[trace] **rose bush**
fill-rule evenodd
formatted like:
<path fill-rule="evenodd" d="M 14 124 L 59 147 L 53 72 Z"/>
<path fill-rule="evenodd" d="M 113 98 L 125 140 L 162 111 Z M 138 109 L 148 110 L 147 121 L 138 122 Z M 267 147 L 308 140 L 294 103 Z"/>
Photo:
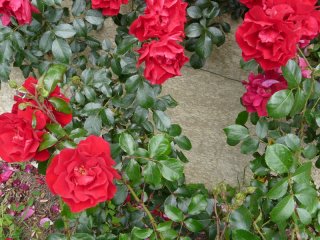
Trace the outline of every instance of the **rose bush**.
<path fill-rule="evenodd" d="M 75 0 L 70 8 L 61 5 L 61 0 L 44 0 L 33 3 L 40 13 L 34 15 L 30 25 L 13 20 L 11 25 L 0 27 L 0 77 L 8 80 L 11 63 L 22 70 L 27 80 L 20 86 L 11 80 L 10 85 L 16 89 L 15 104 L 11 112 L 0 115 L 0 144 L 5 147 L 0 150 L 0 157 L 9 163 L 36 160 L 38 171 L 46 176 L 46 183 L 52 192 L 61 198 L 60 217 L 55 220 L 48 239 L 196 239 L 200 237 L 212 239 L 313 239 L 319 235 L 320 229 L 317 191 L 311 177 L 312 159 L 319 166 L 320 91 L 318 63 L 308 61 L 309 41 L 318 35 L 319 13 L 314 1 L 258 1 L 252 8 L 249 1 L 243 1 L 250 9 L 236 35 L 246 61 L 241 63 L 243 67 L 251 70 L 242 101 L 247 110 L 239 114 L 234 125 L 224 128 L 229 145 L 241 144 L 241 153 L 254 156 L 249 165 L 253 175 L 249 185 L 236 188 L 220 184 L 210 192 L 201 184 L 186 184 L 183 165 L 188 160 L 182 151 L 191 149 L 191 143 L 178 124 L 173 124 L 165 112 L 178 104 L 170 95 L 161 95 L 161 84 L 170 78 L 181 74 L 180 70 L 187 60 L 182 45 L 195 52 L 190 59 L 191 65 L 199 69 L 211 52 L 213 43 L 219 46 L 224 42 L 223 31 L 228 31 L 228 25 L 211 19 L 219 15 L 219 6 L 213 1 L 198 0 L 187 8 L 188 21 L 184 30 L 186 5 L 182 0 L 134 2 L 132 12 L 118 15 L 120 5 L 127 1 L 95 1 Z M 108 39 L 98 39 L 95 34 L 103 27 L 104 15 L 116 15 L 112 18 L 118 26 L 114 44 Z M 10 237 L 9 211 L 1 215 L 6 217 L 0 230 L 1 239 Z M 35 213 L 34 206 L 28 206 L 19 215 L 22 219 Z M 6 182 L 13 173 L 6 167 L 1 172 L 1 181 Z M 255 126 L 254 134 L 249 132 L 250 124 Z"/>

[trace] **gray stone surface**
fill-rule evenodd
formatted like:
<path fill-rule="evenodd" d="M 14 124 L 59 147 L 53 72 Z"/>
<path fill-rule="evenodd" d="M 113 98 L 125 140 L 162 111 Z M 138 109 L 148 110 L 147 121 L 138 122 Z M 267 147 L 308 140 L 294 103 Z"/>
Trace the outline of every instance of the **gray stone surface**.
<path fill-rule="evenodd" d="M 235 118 L 241 107 L 239 99 L 243 92 L 243 89 L 240 82 L 230 80 L 226 78 L 215 75 L 208 72 L 189 68 L 184 68 L 182 72 L 183 76 L 172 79 L 165 84 L 163 88 L 165 93 L 170 94 L 178 101 L 179 106 L 169 111 L 170 115 L 174 123 L 179 123 L 183 129 L 183 133 L 191 139 L 193 146 L 191 151 L 186 153 L 190 161 L 186 167 L 186 174 L 188 182 L 198 182 L 205 183 L 209 188 L 215 184 L 224 181 L 234 185 L 243 178 L 243 171 L 250 158 L 240 155 L 238 147 L 231 147 L 227 146 L 223 128 L 233 123 Z"/>

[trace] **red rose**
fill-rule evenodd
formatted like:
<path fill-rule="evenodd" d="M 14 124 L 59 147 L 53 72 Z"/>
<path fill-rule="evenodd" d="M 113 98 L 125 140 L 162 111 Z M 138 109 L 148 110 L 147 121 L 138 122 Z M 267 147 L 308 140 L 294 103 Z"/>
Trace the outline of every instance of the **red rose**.
<path fill-rule="evenodd" d="M 39 146 L 41 141 L 41 138 L 44 133 L 43 131 L 35 131 L 29 123 L 15 114 L 10 113 L 6 113 L 1 115 L 0 116 L 0 157 L 5 161 L 10 163 L 15 162 L 21 162 L 28 161 L 34 158 L 42 161 L 48 159 L 49 155 L 48 151 L 37 152 Z"/>
<path fill-rule="evenodd" d="M 296 53 L 296 45 L 300 37 L 292 30 L 292 26 L 288 23 L 278 18 L 274 18 L 267 15 L 261 7 L 255 5 L 246 15 L 243 24 L 238 29 L 236 33 L 236 40 L 242 50 L 242 55 L 245 61 L 255 59 L 260 64 L 263 69 L 270 70 L 286 64 L 288 60 L 294 57 Z M 291 9 L 287 9 L 281 13 L 284 14 L 288 13 Z"/>
<path fill-rule="evenodd" d="M 262 6 L 262 1 L 264 0 L 240 0 L 240 4 L 241 3 L 248 7 L 248 8 L 252 8 L 252 7 L 257 5 Z"/>
<path fill-rule="evenodd" d="M 281 19 L 287 23 L 291 26 L 293 31 L 299 35 L 299 39 L 303 46 L 318 35 L 319 31 L 320 21 L 320 12 L 315 8 L 316 0 L 264 0 L 264 7 L 266 14 L 272 17 Z"/>
<path fill-rule="evenodd" d="M 38 9 L 32 5 L 30 0 L 0 0 L 0 11 L 2 24 L 6 26 L 10 24 L 11 20 L 10 21 L 10 17 L 15 17 L 20 25 L 30 24 L 32 20 L 32 13 L 39 13 Z"/>
<path fill-rule="evenodd" d="M 166 80 L 175 76 L 181 76 L 180 70 L 184 64 L 188 61 L 188 58 L 185 56 L 183 47 L 174 40 L 166 38 L 159 41 L 152 41 L 149 43 L 145 43 L 139 51 L 140 57 L 138 61 L 138 66 L 144 62 L 145 62 L 145 67 L 144 74 L 145 78 L 153 84 L 163 84 Z"/>
<path fill-rule="evenodd" d="M 109 144 L 100 137 L 90 136 L 88 138 L 80 142 L 76 149 L 65 149 L 53 158 L 47 170 L 46 181 L 50 190 L 55 194 L 59 195 L 66 204 L 70 207 L 72 212 L 78 212 L 94 206 L 101 202 L 112 199 L 116 192 L 116 187 L 112 181 L 121 177 L 113 167 L 115 163 L 111 157 Z"/>
<path fill-rule="evenodd" d="M 249 82 L 242 82 L 245 86 L 247 91 L 242 97 L 242 103 L 246 108 L 248 112 L 257 112 L 260 117 L 268 115 L 266 108 L 268 101 L 272 95 L 276 92 L 287 88 L 287 83 L 283 76 L 278 73 L 274 71 L 268 71 L 263 74 L 254 75 L 252 72 L 249 76 Z"/>
<path fill-rule="evenodd" d="M 140 16 L 134 21 L 130 27 L 130 34 L 134 35 L 141 41 L 146 40 L 150 38 L 161 38 L 166 35 L 170 34 L 171 35 L 180 35 L 182 38 L 184 35 L 184 25 L 186 21 L 186 11 L 187 3 L 180 0 L 147 0 L 147 7 L 145 11 L 144 15 Z"/>
<path fill-rule="evenodd" d="M 92 8 L 95 9 L 102 9 L 102 13 L 103 15 L 112 16 L 116 15 L 119 13 L 121 5 L 123 4 L 127 4 L 128 2 L 128 0 L 92 0 Z"/>
<path fill-rule="evenodd" d="M 47 123 L 53 122 L 49 117 L 46 112 L 44 112 L 37 107 L 39 107 L 38 103 L 34 100 L 26 98 L 29 96 L 24 97 L 22 96 L 15 96 L 16 103 L 13 105 L 12 112 L 17 114 L 32 123 L 35 116 L 36 124 L 35 128 L 39 129 L 43 129 Z M 47 99 L 44 100 L 44 104 L 46 108 L 50 113 L 52 118 L 54 118 L 60 125 L 64 126 L 71 122 L 72 118 L 72 114 L 63 113 L 56 110 L 52 104 L 47 100 L 52 97 L 59 98 L 63 100 L 68 103 L 71 101 L 60 92 L 60 88 L 57 86 Z M 25 80 L 24 84 L 22 85 L 27 91 L 29 93 L 34 97 L 36 93 L 36 86 L 38 82 L 35 78 L 30 77 Z M 23 108 L 21 109 L 19 108 L 19 104 Z"/>

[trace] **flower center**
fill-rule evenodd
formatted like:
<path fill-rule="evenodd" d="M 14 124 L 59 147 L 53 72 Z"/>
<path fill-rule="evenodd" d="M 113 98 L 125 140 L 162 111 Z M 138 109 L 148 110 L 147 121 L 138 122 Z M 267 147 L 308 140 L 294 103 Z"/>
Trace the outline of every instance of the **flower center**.
<path fill-rule="evenodd" d="M 95 178 L 94 174 L 83 165 L 81 165 L 74 168 L 74 181 L 76 185 L 82 185 L 82 186 L 90 184 Z"/>
<path fill-rule="evenodd" d="M 267 30 L 264 30 L 259 33 L 259 37 L 261 41 L 261 42 L 266 43 L 273 43 L 275 42 L 278 35 L 279 34 L 275 31 L 270 29 L 265 29 Z"/>
<path fill-rule="evenodd" d="M 82 176 L 87 175 L 87 171 L 85 167 L 84 166 L 84 165 L 79 166 L 81 167 L 75 167 L 74 169 L 75 175 L 81 176 L 82 174 Z"/>

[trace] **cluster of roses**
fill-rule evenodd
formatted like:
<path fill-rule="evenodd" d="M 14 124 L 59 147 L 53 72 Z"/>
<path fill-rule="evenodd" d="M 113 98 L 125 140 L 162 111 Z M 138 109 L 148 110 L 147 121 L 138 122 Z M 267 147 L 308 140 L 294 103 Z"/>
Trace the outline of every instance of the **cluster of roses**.
<path fill-rule="evenodd" d="M 184 48 L 177 42 L 181 42 L 184 37 L 184 25 L 186 22 L 186 10 L 187 4 L 181 0 L 146 0 L 146 8 L 144 15 L 140 16 L 134 21 L 130 27 L 130 33 L 138 38 L 141 42 L 146 41 L 138 51 L 140 55 L 138 62 L 138 66 L 145 62 L 144 76 L 148 80 L 153 84 L 161 84 L 170 78 L 181 75 L 180 70 L 184 64 L 189 60 L 184 54 Z"/>
<path fill-rule="evenodd" d="M 296 56 L 298 47 L 303 48 L 307 46 L 319 33 L 320 21 L 320 13 L 315 6 L 317 2 L 316 0 L 240 0 L 240 2 L 246 5 L 249 9 L 245 16 L 243 23 L 238 29 L 236 33 L 236 40 L 242 50 L 242 55 L 245 61 L 255 59 L 266 72 L 258 75 L 251 74 L 249 77 L 249 82 L 245 82 L 247 91 L 242 98 L 242 104 L 246 107 L 248 112 L 257 112 L 259 116 L 267 116 L 266 106 L 268 101 L 273 94 L 278 91 L 287 88 L 287 82 L 281 74 L 280 67 L 285 65 L 288 61 Z M 305 61 L 299 58 L 299 64 L 303 71 L 305 78 L 310 78 L 310 72 Z"/>
<path fill-rule="evenodd" d="M 72 121 L 72 116 L 71 111 L 64 109 L 62 112 L 55 104 L 62 101 L 68 105 L 69 99 L 62 94 L 58 86 L 50 93 L 48 97 L 44 97 L 39 94 L 41 86 L 35 78 L 29 77 L 24 83 L 20 91 L 14 98 L 15 102 L 11 113 L 5 113 L 0 115 L 0 159 L 10 163 L 15 162 L 23 162 L 32 160 L 45 161 L 49 159 L 51 154 L 48 146 L 44 147 L 42 144 L 45 140 L 45 135 L 50 134 L 48 126 L 55 124 L 63 127 Z M 110 199 L 114 197 L 116 190 L 113 180 L 120 177 L 116 170 L 112 168 L 115 163 L 112 159 L 109 144 L 102 137 L 90 136 L 80 142 L 75 149 L 65 148 L 58 154 L 52 158 L 46 173 L 46 181 L 49 188 L 53 193 L 59 195 L 67 205 L 68 204 L 73 212 L 78 212 Z M 56 149 L 55 146 L 50 146 L 53 153 Z"/>

